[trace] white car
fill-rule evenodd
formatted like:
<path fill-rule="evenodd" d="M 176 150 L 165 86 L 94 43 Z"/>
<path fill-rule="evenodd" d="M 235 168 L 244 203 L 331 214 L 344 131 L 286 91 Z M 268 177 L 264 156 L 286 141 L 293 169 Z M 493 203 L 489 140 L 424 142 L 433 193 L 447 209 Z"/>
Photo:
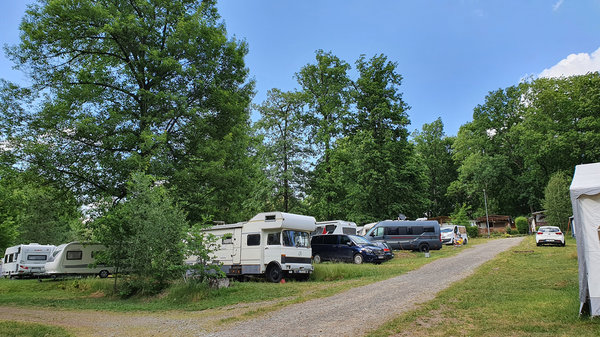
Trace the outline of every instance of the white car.
<path fill-rule="evenodd" d="M 538 229 L 536 236 L 536 246 L 540 246 L 543 244 L 552 244 L 556 245 L 565 246 L 565 238 L 562 232 L 559 227 L 553 226 L 543 226 Z"/>

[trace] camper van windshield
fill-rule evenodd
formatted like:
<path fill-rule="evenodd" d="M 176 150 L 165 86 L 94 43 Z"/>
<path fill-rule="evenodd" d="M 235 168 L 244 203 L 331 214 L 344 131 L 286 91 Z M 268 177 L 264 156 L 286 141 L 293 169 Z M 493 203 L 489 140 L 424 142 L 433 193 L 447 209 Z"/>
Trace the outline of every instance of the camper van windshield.
<path fill-rule="evenodd" d="M 453 228 L 451 227 L 442 227 L 441 230 L 442 233 L 446 233 L 454 231 L 453 230 Z"/>
<path fill-rule="evenodd" d="M 299 247 L 306 247 L 306 248 L 310 247 L 310 238 L 309 233 L 290 230 L 284 230 L 282 234 L 283 234 L 283 242 L 284 246 Z"/>

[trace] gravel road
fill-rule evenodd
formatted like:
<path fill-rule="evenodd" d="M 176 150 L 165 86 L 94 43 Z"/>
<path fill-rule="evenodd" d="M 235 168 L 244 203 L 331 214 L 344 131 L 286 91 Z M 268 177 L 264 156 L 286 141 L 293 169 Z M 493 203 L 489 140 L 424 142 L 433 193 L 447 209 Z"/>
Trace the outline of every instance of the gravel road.
<path fill-rule="evenodd" d="M 32 309 L 0 306 L 0 320 L 15 320 L 64 326 L 79 336 L 254 336 L 361 336 L 402 313 L 416 308 L 417 304 L 433 299 L 438 292 L 473 273 L 474 269 L 494 257 L 499 253 L 519 244 L 523 238 L 510 238 L 490 241 L 486 243 L 466 248 L 455 256 L 436 260 L 418 269 L 394 278 L 353 289 L 330 297 L 317 299 L 285 307 L 279 311 L 271 312 L 262 317 L 230 325 L 226 329 L 206 334 L 207 327 L 215 328 L 213 322 L 256 309 L 269 303 L 241 304 L 236 306 L 196 312 L 136 313 L 120 313 L 64 310 Z"/>
<path fill-rule="evenodd" d="M 434 298 L 438 292 L 445 289 L 455 282 L 464 278 L 473 273 L 474 269 L 494 257 L 499 253 L 517 245 L 522 241 L 523 237 L 494 240 L 466 249 L 454 256 L 436 260 L 418 269 L 394 278 L 350 290 L 330 297 L 317 299 L 286 307 L 283 309 L 269 314 L 263 318 L 246 321 L 233 326 L 226 330 L 217 332 L 210 336 L 361 336 L 389 320 L 407 311 L 414 309 L 416 304 L 428 301 Z"/>

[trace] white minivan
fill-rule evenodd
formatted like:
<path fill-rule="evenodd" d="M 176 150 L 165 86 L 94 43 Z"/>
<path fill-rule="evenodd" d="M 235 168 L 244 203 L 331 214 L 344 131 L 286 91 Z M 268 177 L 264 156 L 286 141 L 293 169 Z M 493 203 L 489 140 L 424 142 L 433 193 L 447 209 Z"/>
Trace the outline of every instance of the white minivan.
<path fill-rule="evenodd" d="M 465 245 L 468 243 L 468 238 L 467 231 L 465 226 L 453 225 L 449 225 L 447 224 L 440 227 L 442 243 L 449 245 L 453 245 L 456 239 L 460 237 Z"/>

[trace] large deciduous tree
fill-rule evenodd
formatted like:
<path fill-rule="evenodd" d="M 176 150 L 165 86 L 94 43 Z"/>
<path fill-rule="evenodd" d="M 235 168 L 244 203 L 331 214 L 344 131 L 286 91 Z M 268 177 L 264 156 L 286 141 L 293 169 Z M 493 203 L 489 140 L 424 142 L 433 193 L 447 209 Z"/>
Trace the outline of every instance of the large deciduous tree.
<path fill-rule="evenodd" d="M 319 50 L 316 53 L 316 64 L 306 64 L 296 75 L 297 79 L 305 96 L 308 106 L 308 110 L 304 115 L 304 119 L 311 143 L 315 148 L 318 158 L 318 170 L 323 172 L 314 175 L 310 184 L 311 202 L 318 217 L 329 218 L 333 215 L 328 206 L 339 196 L 336 190 L 331 174 L 333 169 L 330 161 L 335 141 L 342 135 L 349 113 L 349 93 L 351 81 L 348 75 L 350 65 L 332 54 Z"/>
<path fill-rule="evenodd" d="M 486 98 L 485 103 L 474 108 L 473 121 L 462 126 L 453 147 L 455 159 L 460 164 L 459 177 L 449 188 L 454 195 L 461 195 L 473 206 L 479 210 L 475 212 L 483 215 L 483 189 L 486 189 L 491 212 L 513 215 L 526 214 L 541 208 L 545 188 L 554 172 L 564 171 L 569 176 L 576 165 L 600 161 L 600 120 L 597 115 L 600 110 L 600 74 L 596 72 L 585 75 L 560 78 L 541 78 L 492 92 Z"/>
<path fill-rule="evenodd" d="M 23 94 L 20 104 L 4 99 L 2 126 L 15 153 L 32 168 L 47 177 L 79 192 L 81 196 L 111 195 L 121 199 L 127 195 L 126 180 L 132 171 L 142 171 L 163 177 L 182 188 L 181 197 L 189 198 L 188 205 L 198 203 L 239 204 L 246 196 L 232 191 L 244 189 L 245 177 L 242 173 L 250 145 L 249 106 L 254 84 L 246 79 L 248 72 L 243 62 L 248 49 L 245 43 L 228 38 L 213 0 L 151 0 L 145 1 L 42 0 L 29 7 L 21 25 L 21 43 L 9 49 L 9 56 L 29 77 L 32 85 L 28 93 L 5 83 L 2 90 Z M 199 212 L 215 209 L 207 206 L 200 208 Z M 200 218 L 195 208 L 190 216 Z M 175 177 L 184 167 L 187 171 Z"/>
<path fill-rule="evenodd" d="M 431 217 L 448 215 L 459 205 L 446 195 L 449 185 L 457 178 L 457 166 L 454 161 L 452 155 L 452 147 L 455 137 L 447 137 L 444 132 L 444 126 L 440 117 L 432 123 L 422 125 L 422 131 L 416 131 L 413 136 L 416 152 L 420 163 L 424 165 L 428 179 L 428 199 L 429 203 L 428 208 L 427 215 Z"/>
<path fill-rule="evenodd" d="M 277 89 L 271 89 L 267 95 L 267 100 L 257 108 L 262 116 L 256 125 L 260 130 L 264 138 L 264 156 L 266 157 L 268 176 L 274 183 L 273 190 L 274 196 L 273 206 L 286 212 L 290 212 L 302 197 L 308 168 L 307 161 L 310 152 L 305 138 L 302 120 L 302 114 L 305 103 L 301 92 L 283 92 Z"/>

